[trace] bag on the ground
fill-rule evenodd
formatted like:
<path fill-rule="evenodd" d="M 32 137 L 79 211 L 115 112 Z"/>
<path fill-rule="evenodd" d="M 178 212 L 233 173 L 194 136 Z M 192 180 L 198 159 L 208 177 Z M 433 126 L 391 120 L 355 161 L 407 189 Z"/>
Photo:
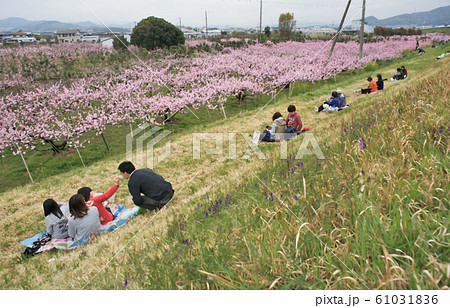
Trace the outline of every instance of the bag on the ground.
<path fill-rule="evenodd" d="M 268 131 L 267 130 L 263 132 L 261 141 L 268 142 L 274 142 L 275 140 L 274 136 Z"/>
<path fill-rule="evenodd" d="M 252 143 L 254 144 L 258 144 L 260 140 L 260 135 L 261 135 L 260 131 L 256 130 L 255 129 L 254 134 L 252 139 Z"/>
<path fill-rule="evenodd" d="M 51 236 L 44 234 L 34 242 L 33 242 L 32 246 L 26 248 L 24 252 L 21 254 L 24 256 L 34 256 L 39 249 L 51 241 Z"/>

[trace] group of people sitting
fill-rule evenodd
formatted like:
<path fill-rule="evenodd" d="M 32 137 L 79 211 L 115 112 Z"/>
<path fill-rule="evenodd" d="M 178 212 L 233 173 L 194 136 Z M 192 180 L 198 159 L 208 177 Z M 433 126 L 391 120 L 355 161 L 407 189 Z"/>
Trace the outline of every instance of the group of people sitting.
<path fill-rule="evenodd" d="M 408 75 L 407 71 L 405 67 L 406 66 L 401 66 L 401 68 L 397 68 L 397 72 L 395 73 L 391 79 L 391 81 L 393 81 L 407 79 Z"/>
<path fill-rule="evenodd" d="M 289 115 L 284 119 L 280 112 L 275 112 L 272 117 L 273 122 L 271 126 L 266 126 L 266 128 L 263 132 L 260 137 L 260 141 L 271 142 L 291 139 L 301 132 L 303 126 L 302 121 L 294 105 L 290 105 L 287 110 Z"/>
<path fill-rule="evenodd" d="M 105 206 L 103 203 L 112 197 L 119 188 L 120 176 L 115 177 L 113 186 L 106 192 L 96 196 L 95 197 L 90 187 L 82 187 L 69 199 L 69 203 L 58 203 L 52 199 L 48 199 L 44 201 L 43 206 L 45 217 L 45 221 L 48 235 L 53 239 L 65 239 L 69 237 L 83 244 L 89 243 L 90 236 L 106 232 L 107 228 L 107 224 L 115 218 L 109 207 Z M 163 179 L 164 178 L 148 168 L 136 170 L 133 164 L 129 161 L 125 161 L 120 164 L 118 168 L 123 178 L 128 179 L 128 187 L 134 204 L 142 208 L 150 210 L 159 210 L 171 200 L 174 194 L 171 184 Z"/>
<path fill-rule="evenodd" d="M 377 74 L 377 81 L 374 81 L 372 77 L 370 75 L 366 80 L 370 83 L 367 87 L 355 90 L 354 92 L 360 92 L 363 94 L 377 93 L 379 90 L 383 90 L 384 88 L 384 81 L 388 80 L 387 79 L 383 79 L 381 74 Z M 408 74 L 407 70 L 403 64 L 401 68 L 397 68 L 397 72 L 395 73 L 391 79 L 391 81 L 402 80 L 407 78 Z"/>
<path fill-rule="evenodd" d="M 346 98 L 342 91 L 343 90 L 338 89 L 337 90 L 332 92 L 330 97 L 329 100 L 323 102 L 321 106 L 313 108 L 316 112 L 320 112 L 324 111 L 328 113 L 339 111 L 347 107 L 349 107 L 349 105 L 347 105 Z"/>

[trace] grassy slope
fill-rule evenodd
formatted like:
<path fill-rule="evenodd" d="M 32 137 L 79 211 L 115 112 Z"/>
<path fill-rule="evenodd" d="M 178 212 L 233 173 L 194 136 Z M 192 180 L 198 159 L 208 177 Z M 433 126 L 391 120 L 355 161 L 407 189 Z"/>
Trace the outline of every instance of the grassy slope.
<path fill-rule="evenodd" d="M 162 285 L 148 284 L 148 279 L 138 280 L 137 276 L 151 273 L 150 277 L 186 274 L 185 265 L 168 260 L 167 268 L 177 267 L 174 271 L 151 272 L 148 268 L 142 267 L 152 263 L 154 257 L 164 253 L 162 246 L 172 249 L 174 236 L 178 236 L 171 221 L 179 221 L 180 217 L 192 215 L 193 201 L 204 199 L 211 200 L 232 191 L 237 195 L 236 187 L 243 185 L 247 192 L 249 178 L 253 177 L 250 169 L 257 173 L 267 169 L 267 161 L 255 160 L 222 160 L 212 156 L 200 161 L 193 160 L 189 144 L 193 141 L 188 133 L 176 135 L 172 138 L 173 155 L 166 161 L 157 166 L 157 171 L 162 173 L 173 183 L 178 193 L 176 199 L 169 209 L 163 212 L 147 227 L 146 223 L 151 219 L 151 214 L 139 216 L 118 232 L 96 239 L 94 243 L 85 248 L 86 256 L 80 256 L 79 251 L 69 252 L 56 251 L 41 255 L 26 261 L 17 260 L 18 253 L 22 248 L 18 242 L 22 239 L 38 232 L 43 228 L 43 219 L 41 202 L 50 195 L 58 200 L 67 200 L 75 189 L 86 184 L 102 190 L 107 189 L 110 184 L 105 178 L 115 176 L 117 163 L 124 157 L 118 155 L 93 164 L 87 170 L 77 168 L 65 174 L 48 178 L 35 185 L 28 185 L 0 195 L 0 200 L 5 206 L 0 209 L 2 220 L 2 234 L 9 234 L 0 242 L 3 248 L 1 274 L 5 280 L 4 288 L 80 288 L 94 276 L 100 264 L 104 262 L 120 248 L 120 243 L 129 239 L 144 226 L 145 230 L 139 233 L 126 250 L 121 253 L 111 265 L 114 269 L 95 278 L 89 286 L 95 288 L 113 288 L 120 287 L 123 280 L 134 275 L 136 283 L 134 287 L 176 288 L 175 279 L 166 279 Z M 316 136 L 323 141 L 332 137 L 327 137 L 330 126 L 335 126 L 336 119 L 348 121 L 359 112 L 357 107 L 336 115 L 316 115 L 311 112 L 313 106 L 317 104 L 317 97 L 323 98 L 327 96 L 330 89 L 337 86 L 344 89 L 351 101 L 362 108 L 367 98 L 357 98 L 350 90 L 364 85 L 362 80 L 355 84 L 356 79 L 361 77 L 354 76 L 342 81 L 338 79 L 336 85 L 329 85 L 329 89 L 322 87 L 314 93 L 281 101 L 269 106 L 253 120 L 251 112 L 244 112 L 237 116 L 210 124 L 206 124 L 205 131 L 247 131 L 249 127 L 256 128 L 267 121 L 275 110 L 283 110 L 287 104 L 292 102 L 300 106 L 300 113 L 306 125 L 315 127 Z M 242 217 L 220 220 L 231 225 L 230 233 L 235 235 L 235 240 L 241 239 L 242 229 L 248 226 L 251 213 L 262 206 L 254 206 L 241 213 Z M 232 287 L 215 276 L 211 276 L 213 280 L 198 277 L 192 285 L 198 288 L 207 288 L 207 282 L 216 287 Z M 422 71 L 426 60 L 428 65 L 433 55 L 429 54 L 420 61 L 404 59 L 412 77 L 416 71 Z M 204 247 L 210 251 L 201 251 L 202 258 L 197 254 L 192 254 L 198 262 L 206 262 L 208 254 L 218 253 L 217 243 L 209 238 Z M 389 84 L 383 96 L 389 96 L 397 90 L 416 81 L 408 80 L 401 83 Z M 264 150 L 272 162 L 278 151 L 277 145 L 264 145 Z M 122 188 L 118 195 L 118 202 L 130 205 L 126 189 Z M 257 288 L 267 287 L 270 276 L 255 283 L 250 284 Z M 247 150 L 243 141 L 238 139 L 238 158 Z M 304 277 L 304 284 L 298 284 L 294 287 L 315 287 Z M 190 287 L 185 276 L 180 284 L 183 288 Z M 196 172 L 201 172 L 186 189 L 185 184 L 190 181 Z M 250 287 L 244 279 L 237 287 Z M 421 79 L 433 72 L 426 69 L 422 74 Z M 256 267 L 251 269 L 255 274 L 259 271 L 257 262 L 253 262 Z M 215 229 L 207 231 L 202 228 L 205 232 L 204 236 L 214 233 Z M 220 270 L 213 266 L 213 272 L 225 272 L 226 268 Z M 230 253 L 229 258 L 240 261 L 237 256 Z M 55 262 L 49 263 L 45 261 L 52 257 L 56 258 Z M 244 203 L 253 204 L 249 199 L 242 198 Z M 325 287 L 317 279 L 317 287 Z M 245 268 L 244 272 L 249 277 L 249 269 Z M 333 284 L 337 287 L 345 287 L 346 285 Z M 373 101 L 378 97 L 372 96 L 369 100 Z M 278 247 L 274 241 L 272 249 Z M 298 141 L 291 144 L 298 147 Z M 166 236 L 168 226 L 172 226 Z M 281 265 L 286 262 L 278 260 Z M 236 267 L 241 268 L 238 261 Z M 448 61 L 443 61 L 447 66 Z"/>
<path fill-rule="evenodd" d="M 38 182 L 45 178 L 67 172 L 83 166 L 76 152 L 73 149 L 62 155 L 47 152 L 33 151 L 25 155 L 25 159 L 28 165 L 34 180 Z M 125 138 L 129 131 L 129 126 L 110 126 L 103 132 L 111 151 L 108 151 L 101 137 L 90 133 L 85 138 L 92 141 L 83 149 L 79 149 L 84 161 L 87 165 L 106 159 L 125 154 Z M 416 53 L 407 53 L 403 59 L 368 67 L 361 71 L 341 74 L 336 77 L 336 82 L 341 85 L 347 85 L 359 82 L 361 86 L 365 86 L 365 79 L 360 74 L 375 75 L 380 71 L 387 76 L 393 75 L 393 68 L 405 64 L 412 73 L 418 68 L 422 68 L 431 64 L 436 56 L 446 49 L 441 47 L 435 50 L 429 50 L 435 57 L 424 57 L 421 62 L 410 61 L 416 58 Z M 7 152 L 6 157 L 1 159 L 0 178 L 0 193 L 19 186 L 29 183 L 29 177 L 20 156 L 13 156 L 11 152 Z M 209 111 L 205 107 L 195 111 L 196 117 L 190 112 L 177 115 L 176 118 L 179 123 L 173 127 L 166 127 L 176 133 L 187 133 L 205 129 L 207 123 L 214 123 L 222 119 L 223 115 L 220 111 Z M 292 93 L 294 96 L 298 94 L 302 95 L 302 100 L 317 100 L 318 95 L 326 99 L 335 85 L 333 80 L 317 82 L 314 86 L 297 84 Z M 269 97 L 259 97 L 246 104 L 238 105 L 233 97 L 226 105 L 227 116 L 231 117 L 239 114 L 244 111 L 258 110 L 268 101 Z"/>

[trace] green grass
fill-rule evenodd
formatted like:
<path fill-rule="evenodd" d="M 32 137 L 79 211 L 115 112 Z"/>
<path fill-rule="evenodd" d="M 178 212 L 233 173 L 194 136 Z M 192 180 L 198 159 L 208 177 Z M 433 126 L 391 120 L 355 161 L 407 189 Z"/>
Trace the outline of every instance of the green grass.
<path fill-rule="evenodd" d="M 434 28 L 426 29 L 422 29 L 422 33 L 442 33 L 446 34 L 450 33 L 450 27 L 445 27 L 443 28 Z"/>
<path fill-rule="evenodd" d="M 269 160 L 265 171 L 225 194 L 205 197 L 197 201 L 190 214 L 177 217 L 170 226 L 167 235 L 159 240 L 156 248 L 151 251 L 128 251 L 126 268 L 114 261 L 110 264 L 113 271 L 121 271 L 121 277 L 131 280 L 127 288 L 148 289 L 379 289 L 446 289 L 449 283 L 447 269 L 450 251 L 447 229 L 450 214 L 448 210 L 450 117 L 447 111 L 449 72 L 441 70 L 432 77 L 416 83 L 411 90 L 373 100 L 348 122 L 337 119 L 336 128 L 321 145 L 327 159 L 319 162 L 314 155 L 295 160 L 295 150 L 287 160 Z M 121 288 L 124 280 L 115 280 L 105 273 L 89 284 L 89 288 Z M 302 140 L 293 141 L 298 146 Z"/>
<path fill-rule="evenodd" d="M 95 239 L 90 245 L 72 252 L 53 250 L 29 259 L 16 257 L 24 248 L 17 242 L 40 231 L 43 227 L 41 200 L 51 190 L 58 193 L 74 189 L 72 182 L 92 176 L 100 183 L 104 180 L 103 172 L 111 176 L 108 164 L 112 155 L 124 155 L 119 151 L 108 154 L 104 148 L 103 157 L 88 160 L 88 165 L 98 159 L 93 168 L 83 169 L 76 154 L 60 159 L 73 160 L 74 167 L 64 180 L 60 176 L 25 189 L 19 197 L 3 193 L 4 215 L 2 246 L 5 250 L 5 259 L 0 268 L 5 288 L 23 289 L 46 288 L 80 289 L 88 282 L 87 289 L 123 289 L 125 280 L 129 289 L 320 289 L 445 289 L 448 285 L 449 243 L 446 228 L 448 219 L 449 117 L 447 110 L 449 79 L 447 59 L 435 64 L 433 52 L 440 53 L 430 49 L 422 59 L 412 55 L 378 66 L 381 72 L 389 71 L 402 64 L 412 71 L 408 81 L 394 83 L 381 94 L 357 97 L 351 108 L 333 115 L 318 115 L 314 125 L 327 161 L 318 161 L 314 156 L 292 159 L 303 139 L 290 141 L 291 155 L 288 160 L 268 159 L 261 168 L 253 161 L 255 176 L 238 183 L 235 178 L 247 176 L 234 172 L 249 160 L 226 160 L 214 171 L 178 190 L 178 195 L 193 201 L 182 202 L 179 198 L 149 224 L 152 215 L 145 213 L 139 215 L 117 232 Z M 293 101 L 305 101 L 304 111 L 315 101 L 337 87 L 352 88 L 364 83 L 367 72 L 361 71 L 338 76 L 336 85 L 332 79 L 306 87 L 295 84 Z M 190 114 L 176 116 L 181 121 L 172 128 L 183 137 L 192 132 L 201 130 L 210 115 L 203 109 L 203 123 L 184 121 Z M 252 116 L 250 103 L 226 114 L 235 122 Z M 128 132 L 128 127 L 124 127 L 114 134 L 107 129 L 104 134 L 111 146 Z M 103 260 L 108 260 L 121 250 L 117 257 L 110 262 L 107 269 L 96 276 Z M 272 154 L 278 150 L 278 144 L 261 144 L 265 153 Z M 116 200 L 130 200 L 126 188 L 120 191 Z M 212 178 L 230 174 L 204 191 Z M 210 121 L 215 125 L 225 122 L 217 109 L 217 118 Z M 88 146 L 104 147 L 101 137 Z M 365 139 L 366 149 L 360 149 L 361 138 Z M 132 240 L 126 249 L 120 250 L 128 240 Z M 284 106 L 289 100 L 284 99 L 277 104 Z"/>
<path fill-rule="evenodd" d="M 434 58 L 442 53 L 446 46 L 433 49 L 428 48 L 426 56 L 418 60 L 415 52 L 405 52 L 402 58 L 391 61 L 380 62 L 375 65 L 369 65 L 363 70 L 347 72 L 342 73 L 331 79 L 323 81 L 319 81 L 314 84 L 297 82 L 290 91 L 285 89 L 276 99 L 277 101 L 290 96 L 302 96 L 302 100 L 317 100 L 325 91 L 329 93 L 338 86 L 343 87 L 365 79 L 367 75 L 375 75 L 377 71 L 385 70 L 391 68 L 393 73 L 397 67 L 405 64 L 409 71 L 420 71 L 434 63 Z M 104 136 L 108 144 L 110 152 L 106 147 L 101 136 L 97 136 L 93 133 L 87 134 L 85 139 L 92 141 L 79 151 L 86 165 L 96 162 L 108 157 L 125 157 L 125 144 L 126 136 L 129 132 L 129 126 L 108 126 L 104 132 Z M 78 155 L 75 151 L 63 154 L 53 154 L 46 152 L 32 151 L 24 156 L 34 180 L 39 181 L 44 178 L 72 170 L 83 165 Z M 175 134 L 199 131 L 206 123 L 212 123 L 223 120 L 223 114 L 219 109 L 209 110 L 203 106 L 196 110 L 192 109 L 195 116 L 188 110 L 175 116 L 176 124 L 172 125 L 166 124 L 165 129 L 172 130 Z M 13 156 L 10 151 L 5 153 L 6 157 L 1 159 L 0 180 L 0 192 L 28 183 L 30 180 L 20 156 Z M 229 98 L 225 106 L 226 117 L 231 117 L 258 110 L 270 100 L 271 96 L 264 95 L 255 97 L 249 96 L 244 104 L 238 104 L 236 98 Z M 133 128 L 138 127 L 134 123 Z"/>

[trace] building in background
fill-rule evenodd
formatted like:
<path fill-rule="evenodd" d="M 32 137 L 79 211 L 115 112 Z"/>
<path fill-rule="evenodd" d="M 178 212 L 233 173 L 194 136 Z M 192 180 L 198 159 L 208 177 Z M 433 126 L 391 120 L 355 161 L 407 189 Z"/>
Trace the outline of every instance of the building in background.
<path fill-rule="evenodd" d="M 58 31 L 56 34 L 58 42 L 58 43 L 71 42 L 81 42 L 81 34 L 79 30 L 65 30 L 63 31 Z"/>

